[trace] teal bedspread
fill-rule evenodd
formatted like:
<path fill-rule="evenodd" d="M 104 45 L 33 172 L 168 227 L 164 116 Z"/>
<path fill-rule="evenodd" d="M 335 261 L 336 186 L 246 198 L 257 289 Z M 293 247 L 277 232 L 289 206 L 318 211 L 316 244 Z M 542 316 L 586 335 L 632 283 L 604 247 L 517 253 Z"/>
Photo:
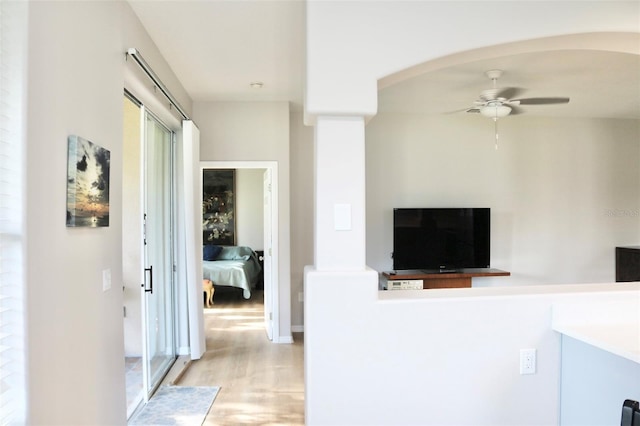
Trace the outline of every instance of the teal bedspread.
<path fill-rule="evenodd" d="M 215 286 L 220 285 L 225 286 L 229 286 L 243 289 L 243 297 L 248 300 L 251 296 L 251 290 L 255 285 L 261 269 L 256 253 L 250 247 L 242 246 L 224 246 L 215 261 L 203 261 L 203 278 L 212 280 Z"/>

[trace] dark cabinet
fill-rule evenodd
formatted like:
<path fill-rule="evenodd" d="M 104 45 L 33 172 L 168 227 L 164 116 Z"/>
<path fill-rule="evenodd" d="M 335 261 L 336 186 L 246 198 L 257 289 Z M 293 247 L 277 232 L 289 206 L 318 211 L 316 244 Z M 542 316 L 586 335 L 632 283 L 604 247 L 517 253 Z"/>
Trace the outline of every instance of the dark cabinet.
<path fill-rule="evenodd" d="M 623 282 L 640 281 L 640 246 L 633 246 L 629 247 L 616 247 L 616 282 Z"/>
<path fill-rule="evenodd" d="M 256 287 L 258 289 L 263 289 L 264 287 L 264 251 L 262 250 L 257 250 L 256 252 L 260 266 L 260 272 L 257 280 Z"/>

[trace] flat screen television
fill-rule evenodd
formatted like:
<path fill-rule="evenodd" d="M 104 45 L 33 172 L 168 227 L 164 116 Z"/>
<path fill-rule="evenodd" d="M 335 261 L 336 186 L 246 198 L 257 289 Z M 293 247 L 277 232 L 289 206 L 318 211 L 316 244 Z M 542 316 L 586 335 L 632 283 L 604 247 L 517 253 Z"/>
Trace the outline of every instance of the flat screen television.
<path fill-rule="evenodd" d="M 438 270 L 442 272 L 451 272 L 466 268 L 488 268 L 490 264 L 490 208 L 395 208 L 393 215 L 393 270 Z"/>

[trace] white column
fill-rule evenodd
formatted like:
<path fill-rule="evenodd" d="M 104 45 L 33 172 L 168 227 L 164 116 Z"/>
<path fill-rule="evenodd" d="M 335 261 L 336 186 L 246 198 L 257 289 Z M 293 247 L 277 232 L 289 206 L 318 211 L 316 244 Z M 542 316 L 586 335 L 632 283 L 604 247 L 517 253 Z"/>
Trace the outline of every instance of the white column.
<path fill-rule="evenodd" d="M 337 410 L 341 403 L 333 398 L 336 371 L 355 371 L 349 365 L 350 360 L 362 360 L 362 354 L 357 352 L 347 359 L 335 359 L 327 349 L 332 345 L 349 347 L 348 340 L 334 340 L 336 333 L 345 336 L 344 329 L 366 329 L 366 324 L 372 313 L 370 308 L 377 299 L 378 273 L 366 268 L 365 213 L 365 147 L 364 116 L 319 116 L 315 123 L 315 265 L 305 268 L 305 420 L 305 424 L 329 424 L 325 421 L 337 412 L 332 409 L 328 414 L 327 405 Z"/>
<path fill-rule="evenodd" d="M 317 118 L 315 129 L 315 265 L 317 271 L 353 270 L 364 270 L 366 262 L 365 246 L 365 146 L 364 117 L 335 117 L 323 116 Z"/>

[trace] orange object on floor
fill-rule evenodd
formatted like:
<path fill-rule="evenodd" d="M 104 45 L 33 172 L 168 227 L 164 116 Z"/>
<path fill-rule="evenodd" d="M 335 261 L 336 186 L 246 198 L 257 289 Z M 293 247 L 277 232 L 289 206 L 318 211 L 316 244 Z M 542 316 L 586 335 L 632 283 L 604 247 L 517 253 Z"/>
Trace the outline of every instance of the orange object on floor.
<path fill-rule="evenodd" d="M 206 294 L 206 307 L 211 307 L 212 304 L 213 306 L 213 298 L 215 290 L 214 286 L 213 285 L 213 281 L 212 281 L 208 279 L 203 279 L 203 290 Z"/>

